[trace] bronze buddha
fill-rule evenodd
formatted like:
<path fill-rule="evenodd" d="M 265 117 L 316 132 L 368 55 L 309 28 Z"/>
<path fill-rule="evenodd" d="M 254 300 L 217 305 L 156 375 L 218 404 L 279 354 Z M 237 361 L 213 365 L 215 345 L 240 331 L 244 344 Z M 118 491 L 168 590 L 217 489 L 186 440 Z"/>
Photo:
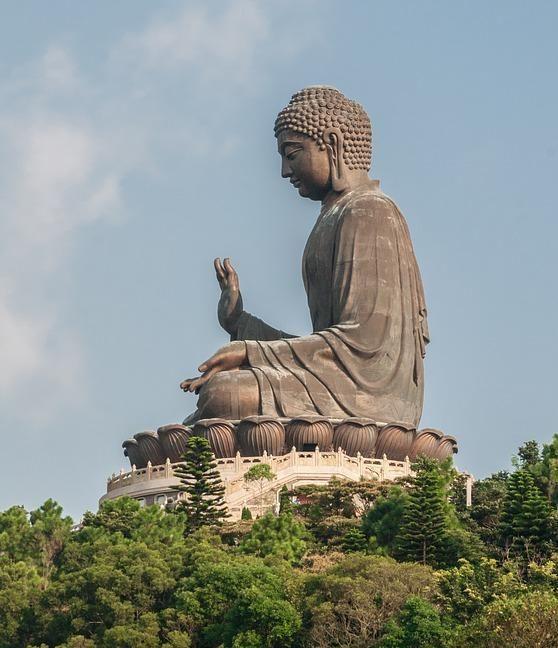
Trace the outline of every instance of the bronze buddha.
<path fill-rule="evenodd" d="M 315 414 L 331 418 L 364 417 L 386 423 L 396 421 L 415 428 L 421 417 L 423 401 L 423 361 L 428 334 L 423 286 L 406 222 L 395 203 L 380 190 L 379 183 L 367 177 L 371 165 L 372 143 L 370 120 L 362 107 L 332 87 L 312 86 L 297 92 L 276 119 L 275 130 L 284 178 L 288 178 L 301 196 L 321 202 L 322 208 L 307 243 L 303 258 L 303 276 L 313 328 L 310 334 L 296 337 L 270 326 L 244 310 L 237 275 L 229 259 L 214 261 L 221 294 L 218 310 L 219 321 L 232 340 L 199 366 L 201 376 L 181 382 L 181 389 L 199 393 L 198 409 L 184 421 L 189 424 L 201 419 L 218 418 L 236 420 L 255 415 L 290 417 Z"/>

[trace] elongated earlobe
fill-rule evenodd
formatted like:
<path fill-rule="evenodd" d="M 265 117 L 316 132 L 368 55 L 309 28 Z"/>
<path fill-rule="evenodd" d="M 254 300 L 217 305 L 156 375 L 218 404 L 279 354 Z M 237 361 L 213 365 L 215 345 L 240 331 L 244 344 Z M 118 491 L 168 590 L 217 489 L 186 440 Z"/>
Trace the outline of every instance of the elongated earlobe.
<path fill-rule="evenodd" d="M 339 128 L 332 127 L 325 130 L 323 136 L 323 140 L 326 145 L 330 165 L 332 189 L 336 192 L 340 193 L 348 189 L 348 180 L 346 176 L 346 167 L 343 158 L 343 135 Z"/>

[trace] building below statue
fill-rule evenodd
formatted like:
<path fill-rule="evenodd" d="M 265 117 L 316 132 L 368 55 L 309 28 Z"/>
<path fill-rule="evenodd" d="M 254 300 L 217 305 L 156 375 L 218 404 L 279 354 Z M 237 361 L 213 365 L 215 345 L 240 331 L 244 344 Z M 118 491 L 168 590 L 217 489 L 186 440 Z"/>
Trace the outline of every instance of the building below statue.
<path fill-rule="evenodd" d="M 308 484 L 324 485 L 333 479 L 358 481 L 362 479 L 368 480 L 391 481 L 411 474 L 411 463 L 409 459 L 402 461 L 393 461 L 386 458 L 349 457 L 343 450 L 323 452 L 318 448 L 309 452 L 298 452 L 294 447 L 291 452 L 281 456 L 270 456 L 265 453 L 258 457 L 242 457 L 238 451 L 235 457 L 215 459 L 225 488 L 225 500 L 232 520 L 239 519 L 243 508 L 248 508 L 255 514 L 261 514 L 263 505 L 263 510 L 276 510 L 279 502 L 279 493 L 284 486 L 289 490 Z M 138 469 L 134 466 L 131 471 L 112 476 L 107 482 L 107 493 L 101 498 L 100 502 L 122 496 L 130 496 L 145 505 L 173 506 L 183 495 L 177 488 L 179 481 L 174 475 L 174 465 L 168 458 L 164 464 L 155 466 L 150 463 L 144 468 Z M 257 485 L 244 483 L 244 475 L 250 467 L 259 463 L 268 464 L 275 475 L 274 479 L 264 484 L 262 493 Z"/>
<path fill-rule="evenodd" d="M 332 479 L 392 481 L 411 474 L 411 464 L 420 454 L 442 460 L 457 452 L 457 440 L 434 429 L 415 430 L 397 423 L 384 424 L 365 419 L 352 418 L 338 421 L 308 416 L 287 420 L 258 416 L 234 422 L 221 419 L 201 420 L 191 428 L 180 424 L 165 425 L 154 431 L 141 432 L 122 444 L 132 466 L 129 472 L 122 471 L 108 480 L 107 491 L 100 501 L 128 495 L 146 504 L 168 505 L 177 501 L 183 495 L 177 490 L 178 480 L 174 475 L 174 465 L 179 463 L 190 435 L 202 436 L 208 440 L 216 457 L 217 466 L 225 487 L 225 500 L 233 519 L 238 519 L 244 506 L 260 513 L 262 493 L 244 482 L 244 473 L 256 463 L 269 464 L 276 478 L 266 484 L 263 495 L 266 509 L 275 508 L 279 492 L 284 487 L 290 490 L 305 484 L 325 484 Z"/>

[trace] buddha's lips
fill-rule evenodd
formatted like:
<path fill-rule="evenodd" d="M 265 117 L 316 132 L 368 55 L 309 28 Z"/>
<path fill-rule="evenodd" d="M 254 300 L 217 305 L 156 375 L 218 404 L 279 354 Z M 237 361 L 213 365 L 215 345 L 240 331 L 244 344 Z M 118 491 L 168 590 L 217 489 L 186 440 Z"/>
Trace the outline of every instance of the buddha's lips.
<path fill-rule="evenodd" d="M 300 187 L 301 184 L 300 180 L 296 179 L 291 179 L 290 181 L 293 186 L 297 188 Z"/>

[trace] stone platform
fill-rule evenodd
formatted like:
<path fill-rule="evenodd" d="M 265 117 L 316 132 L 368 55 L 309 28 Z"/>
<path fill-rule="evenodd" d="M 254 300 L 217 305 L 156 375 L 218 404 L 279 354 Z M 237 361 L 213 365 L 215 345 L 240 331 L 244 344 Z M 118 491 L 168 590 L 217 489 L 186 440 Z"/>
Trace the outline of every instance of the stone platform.
<path fill-rule="evenodd" d="M 264 451 L 263 456 L 243 457 L 238 451 L 233 458 L 222 458 L 215 460 L 225 488 L 225 500 L 232 519 L 239 519 L 243 506 L 251 509 L 254 514 L 261 513 L 262 501 L 265 509 L 270 510 L 278 505 L 279 491 L 285 486 L 289 489 L 308 484 L 326 484 L 333 478 L 356 481 L 363 479 L 367 480 L 390 481 L 411 475 L 411 462 L 408 457 L 402 461 L 380 458 L 366 458 L 359 454 L 353 458 L 341 450 L 334 452 L 323 452 L 317 448 L 310 452 L 299 452 L 295 448 L 281 456 L 270 456 Z M 122 496 L 129 496 L 147 504 L 157 504 L 163 506 L 178 501 L 183 495 L 176 489 L 179 482 L 174 475 L 174 464 L 168 459 L 162 464 L 153 466 L 150 462 L 143 468 L 133 467 L 131 471 L 122 471 L 108 479 L 106 494 L 101 497 L 100 502 Z M 256 484 L 245 484 L 243 477 L 249 468 L 258 463 L 268 464 L 275 475 L 274 479 L 264 484 L 263 493 Z"/>

